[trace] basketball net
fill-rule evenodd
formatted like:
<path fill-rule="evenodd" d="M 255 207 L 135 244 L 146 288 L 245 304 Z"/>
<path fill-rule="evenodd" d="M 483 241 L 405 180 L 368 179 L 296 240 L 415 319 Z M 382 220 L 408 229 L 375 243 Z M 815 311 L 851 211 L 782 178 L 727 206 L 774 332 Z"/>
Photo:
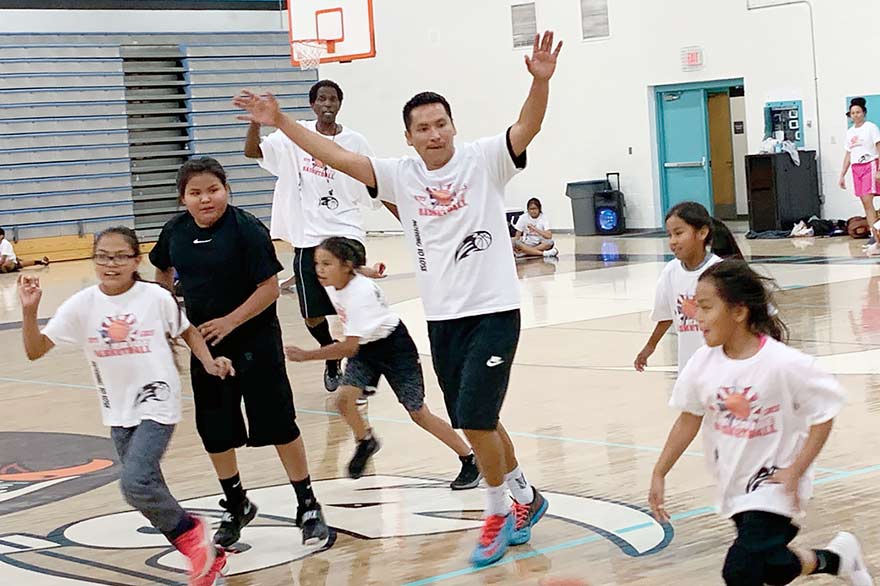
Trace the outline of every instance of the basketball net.
<path fill-rule="evenodd" d="M 328 53 L 328 42 L 324 40 L 314 39 L 307 40 L 292 41 L 292 48 L 294 60 L 298 62 L 301 70 L 314 70 L 318 68 L 322 58 Z"/>

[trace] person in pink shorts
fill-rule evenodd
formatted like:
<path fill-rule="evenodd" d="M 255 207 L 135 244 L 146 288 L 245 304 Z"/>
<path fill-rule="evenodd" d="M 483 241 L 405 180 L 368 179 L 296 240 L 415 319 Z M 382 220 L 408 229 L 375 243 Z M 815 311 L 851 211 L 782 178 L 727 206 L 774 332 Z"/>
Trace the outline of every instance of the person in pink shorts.
<path fill-rule="evenodd" d="M 873 242 L 865 249 L 869 256 L 880 255 L 880 247 L 877 242 L 878 235 L 877 216 L 873 203 L 874 197 L 880 194 L 880 128 L 875 124 L 866 120 L 867 108 L 865 99 L 861 97 L 852 98 L 847 116 L 852 120 L 853 124 L 847 131 L 845 144 L 846 152 L 839 180 L 840 188 L 846 189 L 846 172 L 851 168 L 855 195 L 862 201 L 867 221 L 871 228 Z"/>

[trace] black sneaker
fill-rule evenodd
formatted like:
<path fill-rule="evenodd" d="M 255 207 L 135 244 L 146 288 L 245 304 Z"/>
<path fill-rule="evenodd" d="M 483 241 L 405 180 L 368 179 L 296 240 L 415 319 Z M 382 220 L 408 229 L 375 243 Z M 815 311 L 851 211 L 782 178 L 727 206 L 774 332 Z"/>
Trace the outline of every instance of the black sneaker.
<path fill-rule="evenodd" d="M 221 518 L 220 526 L 215 534 L 213 539 L 214 543 L 226 549 L 239 541 L 240 537 L 241 529 L 246 526 L 256 517 L 258 510 L 256 506 L 249 499 L 245 499 L 241 505 L 234 510 L 228 506 L 226 500 L 219 500 L 220 506 L 226 510 Z"/>
<path fill-rule="evenodd" d="M 341 379 L 341 361 L 328 361 L 325 367 L 324 376 L 324 381 L 325 389 L 329 392 L 335 392 L 340 385 Z M 335 364 L 335 368 L 330 366 L 331 364 Z"/>
<path fill-rule="evenodd" d="M 329 530 L 324 519 L 320 504 L 314 503 L 309 509 L 303 510 L 298 509 L 296 525 L 301 529 L 303 545 L 314 545 L 326 542 L 329 537 Z"/>
<path fill-rule="evenodd" d="M 371 435 L 369 438 L 359 441 L 357 445 L 355 453 L 349 463 L 348 468 L 349 477 L 353 479 L 357 479 L 361 477 L 368 461 L 371 456 L 380 450 L 381 444 L 375 436 Z"/>
<path fill-rule="evenodd" d="M 461 469 L 457 477 L 451 482 L 450 486 L 452 490 L 463 490 L 477 488 L 482 477 L 476 462 L 475 456 L 471 454 L 465 457 L 460 457 L 462 464 Z"/>

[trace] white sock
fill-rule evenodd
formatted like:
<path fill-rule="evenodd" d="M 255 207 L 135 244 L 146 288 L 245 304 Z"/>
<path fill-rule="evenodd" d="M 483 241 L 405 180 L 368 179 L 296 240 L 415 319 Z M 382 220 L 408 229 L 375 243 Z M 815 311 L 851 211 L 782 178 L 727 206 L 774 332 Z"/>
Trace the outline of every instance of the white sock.
<path fill-rule="evenodd" d="M 514 470 L 505 475 L 505 483 L 511 492 L 514 499 L 520 504 L 530 504 L 534 497 L 534 491 L 531 485 L 529 484 L 518 465 Z"/>
<path fill-rule="evenodd" d="M 485 518 L 494 515 L 508 515 L 510 508 L 507 491 L 507 486 L 503 484 L 497 487 L 489 486 L 486 491 L 486 501 Z"/>

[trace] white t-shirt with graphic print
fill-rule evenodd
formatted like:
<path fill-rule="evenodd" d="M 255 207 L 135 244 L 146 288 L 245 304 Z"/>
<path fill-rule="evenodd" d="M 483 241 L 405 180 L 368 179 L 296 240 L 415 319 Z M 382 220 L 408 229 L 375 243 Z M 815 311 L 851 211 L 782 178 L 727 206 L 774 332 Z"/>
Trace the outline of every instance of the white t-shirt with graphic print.
<path fill-rule="evenodd" d="M 708 257 L 698 269 L 689 272 L 680 260 L 674 259 L 667 263 L 657 281 L 654 306 L 650 319 L 656 322 L 671 320 L 677 336 L 678 354 L 678 369 L 680 373 L 691 357 L 705 342 L 696 320 L 696 303 L 694 299 L 698 280 L 701 274 L 712 265 L 719 263 L 722 259 L 716 255 L 709 253 Z"/>
<path fill-rule="evenodd" d="M 544 238 L 540 235 L 529 231 L 527 226 L 533 226 L 542 231 L 546 231 L 550 229 L 549 221 L 542 212 L 537 218 L 532 218 L 527 211 L 519 216 L 514 226 L 516 230 L 522 233 L 521 239 L 524 244 L 531 246 L 536 246 L 544 242 L 550 240 Z"/>
<path fill-rule="evenodd" d="M 385 338 L 393 332 L 400 322 L 400 318 L 389 309 L 382 290 L 374 281 L 357 273 L 342 290 L 338 290 L 331 286 L 324 287 L 343 325 L 343 331 L 346 337 L 358 337 L 360 346 Z"/>
<path fill-rule="evenodd" d="M 332 236 L 352 238 L 364 243 L 365 234 L 360 207 L 372 207 L 372 201 L 365 186 L 351 177 L 332 168 L 300 149 L 279 129 L 262 139 L 260 146 L 263 155 L 258 164 L 278 178 L 273 199 L 271 234 L 287 241 L 297 248 L 318 246 L 325 239 Z M 367 156 L 373 154 L 364 136 L 344 126 L 341 133 L 328 138 L 348 150 Z M 317 134 L 316 121 L 298 121 L 302 126 Z"/>
<path fill-rule="evenodd" d="M 394 159 L 371 158 L 380 198 L 397 205 L 402 225 L 414 258 L 417 278 L 427 320 L 438 321 L 505 311 L 520 308 L 520 297 L 514 257 L 510 247 L 504 199 L 504 187 L 525 165 L 525 152 L 520 158 L 519 165 L 515 164 L 509 149 L 506 132 L 495 136 L 457 145 L 450 161 L 440 169 L 429 170 L 419 156 Z"/>
<path fill-rule="evenodd" d="M 847 130 L 845 148 L 850 154 L 850 159 L 851 163 L 866 163 L 878 158 L 877 143 L 880 142 L 880 128 L 874 123 L 866 120 L 861 127 L 852 126 Z"/>
<path fill-rule="evenodd" d="M 844 391 L 833 376 L 819 368 L 814 358 L 771 338 L 763 338 L 763 347 L 749 359 L 735 360 L 726 356 L 722 346 L 699 348 L 681 373 L 673 390 L 670 407 L 703 417 L 702 435 L 707 465 L 718 485 L 717 504 L 720 514 L 729 517 L 744 511 L 764 511 L 794 518 L 799 517 L 812 493 L 813 467 L 803 476 L 799 486 L 800 504 L 778 484 L 771 484 L 766 480 L 775 470 L 791 466 L 804 444 L 811 426 L 829 421 L 839 413 L 845 401 Z"/>
<path fill-rule="evenodd" d="M 54 344 L 69 344 L 82 346 L 89 362 L 101 405 L 103 422 L 108 426 L 134 427 L 146 419 L 169 425 L 178 423 L 181 418 L 181 381 L 166 334 L 177 337 L 191 325 L 171 294 L 159 285 L 153 283 L 137 282 L 124 294 L 110 296 L 103 294 L 97 285 L 78 292 L 63 303 L 42 331 Z"/>

